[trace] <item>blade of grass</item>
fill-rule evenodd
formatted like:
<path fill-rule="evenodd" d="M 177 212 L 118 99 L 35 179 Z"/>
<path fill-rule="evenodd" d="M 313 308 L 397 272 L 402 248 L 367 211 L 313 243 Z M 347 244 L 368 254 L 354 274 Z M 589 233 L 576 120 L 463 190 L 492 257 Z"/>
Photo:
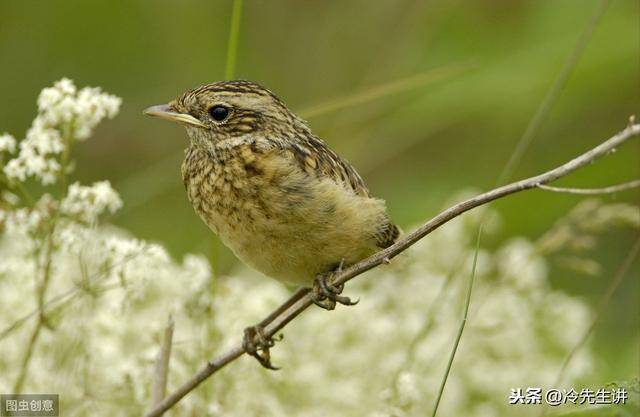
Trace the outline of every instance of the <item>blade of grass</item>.
<path fill-rule="evenodd" d="M 469 280 L 463 315 L 453 347 L 448 362 L 437 396 L 432 415 L 432 417 L 436 417 L 437 410 L 443 394 L 446 384 L 457 350 L 460 341 L 467 321 L 469 308 L 475 275 L 483 224 L 481 224 L 478 231 L 471 273 Z"/>
<path fill-rule="evenodd" d="M 121 194 L 126 203 L 124 207 L 115 214 L 121 216 L 138 207 L 155 197 L 160 195 L 180 182 L 166 180 L 170 175 L 175 177 L 179 164 L 178 159 L 182 157 L 182 152 L 172 154 L 129 176 L 116 184 L 116 188 Z M 322 115 L 328 112 L 384 98 L 386 96 L 429 84 L 438 80 L 442 80 L 447 77 L 456 75 L 468 68 L 459 63 L 441 67 L 411 76 L 392 81 L 340 99 L 333 100 L 330 108 L 326 104 L 310 107 L 311 112 L 304 110 L 300 113 L 302 117 L 310 118 Z"/>
<path fill-rule="evenodd" d="M 618 268 L 614 276 L 605 293 L 599 302 L 590 324 L 586 331 L 567 355 L 564 360 L 557 375 L 552 387 L 558 387 L 562 381 L 563 376 L 571 361 L 578 351 L 585 345 L 610 302 L 615 292 L 618 288 L 626 275 L 634 260 L 637 259 L 640 252 L 640 237 L 634 244 L 620 266 Z M 544 408 L 539 415 L 541 417 L 547 414 L 548 408 Z"/>
<path fill-rule="evenodd" d="M 419 135 L 405 136 L 391 144 L 386 138 L 374 137 L 367 141 L 366 146 L 362 146 L 359 150 L 363 157 L 354 158 L 353 161 L 357 163 L 357 169 L 360 174 L 365 176 L 370 172 L 374 172 L 386 163 L 400 156 L 409 152 L 415 147 L 426 142 L 431 138 L 437 137 L 441 133 L 455 124 L 460 120 L 446 115 L 436 121 L 431 122 L 430 126 L 426 127 Z M 352 154 L 359 155 L 358 152 L 351 151 Z M 346 145 L 343 148 L 349 149 Z"/>
<path fill-rule="evenodd" d="M 508 180 L 512 175 L 515 168 L 522 158 L 526 150 L 532 141 L 550 110 L 553 104 L 559 96 L 571 73 L 608 5 L 611 0 L 602 0 L 598 5 L 586 27 L 579 38 L 577 43 L 568 56 L 559 74 L 537 109 L 507 162 L 497 179 L 496 185 Z M 465 312 L 454 346 L 449 359 L 448 365 L 439 390 L 432 416 L 435 416 L 439 405 L 453 360 L 466 322 L 471 293 L 471 282 L 467 296 L 468 296 Z M 340 109 L 340 103 L 330 102 L 307 111 L 312 115 L 316 115 Z M 478 245 L 480 240 L 485 220 L 481 219 L 477 239 Z M 345 99 L 346 103 L 358 103 L 359 95 Z M 375 95 L 376 90 L 372 90 L 369 95 Z M 420 334 L 421 338 L 416 338 L 416 344 L 424 335 Z M 474 271 L 475 269 L 475 257 L 474 259 Z"/>
<path fill-rule="evenodd" d="M 512 175 L 515 168 L 521 159 L 550 110 L 553 104 L 559 96 L 579 58 L 586 46 L 591 36 L 609 4 L 610 0 L 602 0 L 595 9 L 590 19 L 574 47 L 566 59 L 562 68 L 551 88 L 547 93 L 534 114 L 521 138 L 518 141 L 515 148 L 497 179 L 496 186 L 508 180 Z M 442 382 L 434 410 L 433 415 L 435 416 L 446 381 L 462 332 L 465 324 L 461 324 L 461 328 L 452 353 L 450 358 L 448 367 Z M 480 240 L 485 221 L 484 217 L 480 222 L 480 227 L 477 239 Z M 416 338 L 416 343 L 421 339 Z"/>
<path fill-rule="evenodd" d="M 498 178 L 496 185 L 506 182 L 510 179 L 517 165 L 521 160 L 526 150 L 529 146 L 549 112 L 552 106 L 558 98 L 578 60 L 582 54 L 597 25 L 601 19 L 611 0 L 602 0 L 597 6 L 592 15 L 587 25 L 580 36 L 575 46 L 567 57 L 560 72 L 551 87 L 538 107 L 535 113 L 517 144 L 506 165 Z"/>
<path fill-rule="evenodd" d="M 457 63 L 387 83 L 347 96 L 309 107 L 299 112 L 303 118 L 312 118 L 345 108 L 380 99 L 392 94 L 398 93 L 429 84 L 450 76 L 456 75 L 468 66 Z M 565 64 L 561 73 L 533 118 L 524 134 L 519 141 L 505 168 L 502 172 L 497 183 L 503 182 L 511 176 L 513 169 L 521 159 L 523 155 L 553 103 L 564 85 L 569 74 L 575 65 L 589 38 L 610 0 L 603 0 Z M 154 197 L 163 193 L 173 186 L 173 182 L 164 180 L 172 171 L 175 166 L 176 155 L 173 154 L 150 166 L 142 172 L 135 173 L 118 184 L 116 188 L 121 190 L 134 189 L 136 184 L 147 182 L 149 172 L 160 173 L 159 180 L 151 184 L 146 184 L 144 194 L 133 192 L 129 195 L 123 191 L 123 197 L 127 204 L 117 215 L 123 215 Z M 242 0 L 234 0 L 234 10 L 232 14 L 232 18 L 227 59 L 226 78 L 232 78 L 235 74 L 235 61 L 237 53 L 238 38 L 242 9 Z"/>
<path fill-rule="evenodd" d="M 369 88 L 362 91 L 358 92 L 321 103 L 301 110 L 300 115 L 304 118 L 309 118 L 316 117 L 345 108 L 354 106 L 379 99 L 386 96 L 410 90 L 442 80 L 461 73 L 466 70 L 471 66 L 471 62 L 458 62 L 433 69 L 408 77 Z"/>
<path fill-rule="evenodd" d="M 425 339 L 434 326 L 435 321 L 434 316 L 441 304 L 445 301 L 447 293 L 452 285 L 455 277 L 459 271 L 461 265 L 456 265 L 448 274 L 444 282 L 438 291 L 438 293 L 431 304 L 425 316 L 426 319 L 416 334 L 409 343 L 404 354 L 405 356 L 401 366 L 396 369 L 392 378 L 390 386 L 393 394 L 392 401 L 397 402 L 399 398 L 398 385 L 402 373 L 407 370 L 416 359 L 416 355 L 421 341 Z"/>
<path fill-rule="evenodd" d="M 118 215 L 121 215 L 128 211 L 141 205 L 175 185 L 176 183 L 166 180 L 169 174 L 173 175 L 175 167 L 179 166 L 179 158 L 177 153 L 168 156 L 142 170 L 130 176 L 119 183 L 117 187 L 127 202 L 124 208 Z M 225 74 L 225 79 L 229 80 L 234 78 L 237 58 L 239 33 L 243 7 L 243 0 L 233 0 L 227 51 Z M 151 182 L 148 180 L 156 178 Z M 143 190 L 142 194 L 139 190 Z"/>
<path fill-rule="evenodd" d="M 242 14 L 243 0 L 233 0 L 233 8 L 231 18 L 230 30 L 228 43 L 225 74 L 225 79 L 230 80 L 235 77 L 235 71 L 237 55 L 239 34 L 240 30 L 240 25 Z"/>
<path fill-rule="evenodd" d="M 585 28 L 579 37 L 576 44 L 567 57 L 559 73 L 534 114 L 500 174 L 496 182 L 496 186 L 509 180 L 512 176 L 518 163 L 521 161 L 524 154 L 538 132 L 540 127 L 565 86 L 572 71 L 575 67 L 587 44 L 610 3 L 610 0 L 601 0 L 592 14 Z M 480 239 L 485 221 L 484 218 L 481 222 L 478 239 Z"/>
<path fill-rule="evenodd" d="M 495 186 L 510 180 L 517 165 L 521 160 L 528 147 L 534 138 L 543 122 L 550 111 L 552 106 L 559 96 L 578 60 L 585 48 L 598 23 L 604 14 L 611 0 L 602 0 L 596 7 L 576 44 L 567 57 L 561 70 L 531 119 L 504 167 L 496 181 Z M 479 233 L 481 234 L 486 219 L 482 219 Z"/>

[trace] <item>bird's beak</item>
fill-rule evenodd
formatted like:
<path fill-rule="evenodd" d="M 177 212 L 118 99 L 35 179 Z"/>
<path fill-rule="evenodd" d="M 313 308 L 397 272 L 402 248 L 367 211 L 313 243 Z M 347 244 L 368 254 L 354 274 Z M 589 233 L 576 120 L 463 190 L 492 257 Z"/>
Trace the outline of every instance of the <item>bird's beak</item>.
<path fill-rule="evenodd" d="M 149 107 L 144 110 L 144 114 L 155 117 L 168 120 L 179 123 L 186 124 L 198 127 L 206 127 L 199 120 L 189 114 L 177 112 L 171 106 L 167 104 L 157 105 Z"/>

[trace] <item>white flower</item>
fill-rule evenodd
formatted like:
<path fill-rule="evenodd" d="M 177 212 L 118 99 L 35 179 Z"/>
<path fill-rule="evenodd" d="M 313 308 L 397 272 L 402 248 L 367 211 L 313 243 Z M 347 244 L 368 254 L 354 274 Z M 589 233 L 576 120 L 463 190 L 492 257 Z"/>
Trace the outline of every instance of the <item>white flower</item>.
<path fill-rule="evenodd" d="M 20 153 L 6 164 L 4 171 L 8 178 L 15 181 L 24 181 L 29 177 L 35 177 L 44 185 L 54 183 L 63 168 L 57 158 L 75 140 L 86 140 L 91 134 L 96 125 L 106 117 L 111 118 L 117 114 L 121 102 L 120 98 L 104 93 L 98 88 L 86 87 L 78 91 L 70 79 L 63 79 L 55 83 L 53 87 L 43 89 L 38 98 L 39 114 L 34 120 L 24 139 L 20 144 Z M 12 137 L 5 135 L 0 137 L 0 151 L 6 148 L 12 152 L 15 148 L 15 140 L 11 141 Z"/>
<path fill-rule="evenodd" d="M 209 280 L 212 274 L 211 267 L 206 257 L 188 254 L 183 258 L 183 264 L 185 269 L 191 277 L 190 284 L 190 288 L 194 290 L 199 289 L 205 282 Z"/>
<path fill-rule="evenodd" d="M 122 201 L 117 192 L 113 189 L 108 181 L 95 182 L 92 186 L 83 186 L 78 183 L 70 184 L 66 197 L 62 200 L 61 207 L 62 212 L 70 216 L 74 216 L 78 218 L 82 221 L 90 224 L 95 223 L 98 217 L 106 211 L 113 213 L 122 207 Z"/>
<path fill-rule="evenodd" d="M 513 286 L 522 290 L 537 291 L 535 290 L 545 289 L 546 285 L 547 266 L 545 260 L 536 254 L 536 248 L 532 243 L 523 238 L 514 238 L 506 243 L 497 255 L 498 266 L 501 276 L 508 280 Z"/>
<path fill-rule="evenodd" d="M 54 83 L 53 87 L 44 88 L 41 92 L 38 98 L 38 107 L 41 112 L 43 112 L 57 105 L 65 97 L 76 95 L 76 88 L 72 80 L 64 78 Z"/>
<path fill-rule="evenodd" d="M 5 152 L 11 153 L 15 152 L 16 146 L 16 142 L 15 138 L 7 133 L 3 133 L 5 134 L 0 135 L 0 152 Z"/>
<path fill-rule="evenodd" d="M 105 181 L 92 186 L 70 185 L 67 197 L 59 204 L 64 213 L 54 236 L 55 248 L 47 300 L 62 300 L 53 306 L 59 319 L 54 331 L 42 333 L 25 388 L 34 391 L 52 389 L 64 395 L 73 414 L 83 415 L 80 405 L 85 395 L 82 374 L 91 374 L 93 388 L 105 393 L 117 405 L 107 411 L 136 416 L 148 406 L 148 391 L 153 372 L 153 359 L 160 346 L 159 337 L 170 313 L 175 320 L 174 343 L 170 371 L 171 381 L 187 380 L 200 364 L 238 341 L 244 327 L 259 320 L 289 295 L 283 285 L 243 268 L 211 285 L 211 270 L 204 257 L 186 256 L 181 264 L 173 261 L 163 247 L 134 238 L 120 229 L 99 225 L 99 214 L 120 207 L 118 196 Z M 185 413 L 208 409 L 228 416 L 257 415 L 271 416 L 290 415 L 422 415 L 421 411 L 432 407 L 461 315 L 469 267 L 432 262 L 445 248 L 433 254 L 432 247 L 448 245 L 465 261 L 473 256 L 473 241 L 455 226 L 456 231 L 431 235 L 435 242 L 418 246 L 402 261 L 370 271 L 369 276 L 348 284 L 349 295 L 362 296 L 362 303 L 353 309 L 338 309 L 330 315 L 310 310 L 287 330 L 287 338 L 272 351 L 274 364 L 286 364 L 284 377 L 255 371 L 256 364 L 248 359 L 234 363 L 235 371 L 211 378 L 211 391 L 191 393 L 184 403 Z M 515 279 L 533 265 L 536 288 L 548 279 L 546 269 L 536 267 L 529 243 L 518 240 L 497 251 L 503 259 L 478 269 L 477 288 L 472 301 L 469 324 L 449 378 L 448 390 L 458 395 L 444 397 L 438 415 L 446 416 L 467 415 L 469 410 L 490 411 L 492 415 L 508 414 L 509 407 L 504 398 L 510 387 L 526 381 L 546 380 L 557 367 L 563 353 L 587 325 L 588 308 L 581 301 L 565 295 L 540 298 L 522 290 Z M 9 212 L 13 218 L 0 239 L 0 276 L 0 302 L 9 313 L 8 324 L 35 309 L 32 296 L 26 306 L 21 296 L 36 289 L 25 285 L 38 269 L 33 255 L 19 247 L 39 248 L 27 231 L 47 216 L 22 209 Z M 15 381 L 12 365 L 23 357 L 22 350 L 1 346 L 0 371 Z M 568 383 L 588 372 L 592 359 L 587 348 L 580 358 L 580 367 L 567 374 Z M 562 349 L 547 349 L 544 340 L 555 340 L 567 325 L 576 330 L 558 342 Z M 13 346 L 26 346 L 29 331 L 10 336 Z M 55 360 L 59 368 L 55 374 L 35 365 Z M 475 398 L 483 398 L 483 409 L 478 408 Z M 495 272 L 506 275 L 488 282 Z M 497 257 L 483 249 L 485 259 Z M 207 392 L 221 393 L 213 399 Z M 293 392 L 297 401 L 289 401 Z"/>
<path fill-rule="evenodd" d="M 18 204 L 20 200 L 18 196 L 14 193 L 11 192 L 7 190 L 3 190 L 0 194 L 0 198 L 12 206 L 14 206 Z"/>
<path fill-rule="evenodd" d="M 407 372 L 402 372 L 399 376 L 397 382 L 397 389 L 399 396 L 399 403 L 402 405 L 406 405 L 411 404 L 418 400 L 420 396 L 420 390 L 417 384 L 417 380 L 416 376 L 411 373 Z"/>
<path fill-rule="evenodd" d="M 121 99 L 111 95 L 103 94 L 99 88 L 91 88 L 88 87 L 81 89 L 74 104 L 76 112 L 76 138 L 80 140 L 86 140 L 91 134 L 93 129 L 100 121 L 106 117 L 111 118 L 117 114 L 121 103 Z"/>
<path fill-rule="evenodd" d="M 170 314 L 176 320 L 169 381 L 185 381 L 205 362 L 238 342 L 246 326 L 261 320 L 291 294 L 283 285 L 244 268 L 212 281 L 211 267 L 204 256 L 186 255 L 182 262 L 175 262 L 163 246 L 136 238 L 123 230 L 100 222 L 102 213 L 118 211 L 123 202 L 107 180 L 88 186 L 72 183 L 60 202 L 46 193 L 32 207 L 18 207 L 16 196 L 3 191 L 0 215 L 0 303 L 3 313 L 0 331 L 11 328 L 0 341 L 0 392 L 9 392 L 18 375 L 39 312 L 38 297 L 45 273 L 47 282 L 42 313 L 54 326 L 40 333 L 30 360 L 24 392 L 59 392 L 70 415 L 87 415 L 86 399 L 99 392 L 104 415 L 139 415 L 149 407 L 149 393 L 160 336 Z M 377 268 L 347 286 L 348 294 L 363 300 L 356 308 L 339 308 L 331 314 L 309 310 L 287 329 L 287 338 L 272 351 L 274 363 L 287 365 L 280 375 L 257 371 L 255 362 L 247 358 L 235 362 L 233 372 L 221 372 L 209 381 L 210 389 L 191 392 L 175 415 L 201 415 L 203 409 L 213 415 L 237 416 L 328 415 L 414 416 L 432 407 L 461 317 L 474 249 L 474 236 L 480 221 L 491 218 L 486 234 L 499 225 L 495 210 L 487 207 L 452 221 L 385 267 Z M 578 342 L 587 329 L 591 311 L 583 301 L 550 288 L 546 257 L 541 243 L 515 238 L 494 251 L 481 248 L 467 329 L 457 355 L 439 411 L 441 417 L 468 415 L 509 415 L 513 408 L 504 400 L 510 388 L 530 381 L 551 383 L 566 352 Z M 3 167 L 9 179 L 21 181 L 33 176 L 45 184 L 54 182 L 62 168 L 59 158 L 71 142 L 86 139 L 101 120 L 116 115 L 121 101 L 94 88 L 77 89 L 71 80 L 64 79 L 43 90 L 38 99 L 39 114 L 19 146 L 19 154 Z M 638 225 L 639 217 L 631 205 L 599 207 L 598 226 L 619 223 Z M 564 377 L 567 384 L 585 376 L 592 366 L 593 356 L 588 348 L 581 349 Z M 16 152 L 15 138 L 0 135 L 0 151 Z M 561 241 L 573 240 L 575 233 L 568 233 Z"/>

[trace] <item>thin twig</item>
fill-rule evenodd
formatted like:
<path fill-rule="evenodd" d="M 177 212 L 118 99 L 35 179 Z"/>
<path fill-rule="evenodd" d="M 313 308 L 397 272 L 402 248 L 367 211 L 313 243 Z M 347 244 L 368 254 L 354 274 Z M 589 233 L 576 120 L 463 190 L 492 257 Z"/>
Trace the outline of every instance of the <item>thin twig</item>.
<path fill-rule="evenodd" d="M 611 149 L 616 148 L 631 138 L 640 135 L 640 123 L 630 126 L 594 148 L 558 167 L 542 174 L 497 188 L 459 203 L 444 211 L 408 235 L 391 246 L 352 266 L 343 270 L 334 280 L 333 284 L 343 284 L 355 276 L 372 268 L 382 263 L 385 258 L 391 259 L 448 221 L 471 209 L 511 194 L 534 188 L 541 184 L 546 184 L 564 176 L 584 166 L 609 153 Z"/>
<path fill-rule="evenodd" d="M 538 185 L 538 188 L 548 191 L 563 193 L 582 195 L 592 195 L 607 194 L 614 193 L 626 190 L 635 188 L 640 187 L 640 179 L 620 184 L 606 187 L 602 188 L 574 188 L 556 187 L 544 185 Z"/>
<path fill-rule="evenodd" d="M 152 387 L 151 400 L 151 406 L 153 407 L 160 403 L 165 396 L 168 376 L 171 351 L 173 338 L 174 325 L 174 321 L 171 315 L 169 315 L 167 326 L 165 328 L 161 347 L 155 365 L 154 379 Z"/>
<path fill-rule="evenodd" d="M 54 306 L 57 308 L 68 304 L 69 301 L 80 291 L 80 287 L 74 286 L 65 291 L 54 296 L 47 300 L 30 312 L 16 320 L 0 332 L 0 341 L 1 341 L 31 318 L 37 315 L 42 315 L 49 307 L 53 308 Z M 141 251 L 128 255 L 119 262 L 112 264 L 105 270 L 100 271 L 98 274 L 93 274 L 90 278 L 100 279 L 110 273 L 114 268 L 125 264 L 139 255 L 144 251 L 142 249 Z M 106 289 L 107 285 L 104 286 Z"/>
<path fill-rule="evenodd" d="M 43 326 L 42 320 L 38 320 L 27 345 L 18 376 L 14 384 L 12 393 L 16 394 L 20 394 L 22 390 L 24 384 L 28 369 L 33 353 L 36 344 Z"/>
<path fill-rule="evenodd" d="M 604 0 L 597 7 L 575 46 L 567 57 L 563 66 L 559 74 L 537 109 L 520 139 L 518 141 L 513 151 L 503 169 L 497 178 L 496 186 L 510 179 L 517 164 L 521 159 L 534 137 L 553 104 L 558 98 L 563 87 L 568 79 L 570 73 L 577 63 L 578 59 L 585 47 L 598 22 L 602 16 L 608 4 L 609 0 Z M 414 346 L 425 334 L 429 327 L 427 320 L 427 324 L 423 327 L 414 341 Z M 485 221 L 484 216 L 480 222 L 480 230 L 477 239 L 480 240 Z M 434 410 L 434 416 L 437 409 L 442 391 L 439 391 L 438 398 Z M 443 388 L 448 376 L 448 370 L 442 382 L 441 388 Z M 402 367 L 395 376 L 397 378 Z M 410 356 L 406 356 L 408 361 Z M 541 185 L 540 188 L 545 187 Z"/>
<path fill-rule="evenodd" d="M 37 301 L 39 312 L 38 319 L 30 338 L 23 359 L 20 370 L 13 387 L 13 394 L 20 394 L 24 385 L 28 370 L 37 341 L 43 327 L 49 327 L 43 308 L 45 295 L 49 285 L 51 273 L 51 264 L 54 247 L 53 238 L 58 217 L 57 213 L 52 220 L 51 227 L 48 232 L 47 238 L 45 246 L 40 250 L 44 250 L 44 258 L 42 268 L 42 281 L 37 289 Z"/>
<path fill-rule="evenodd" d="M 478 231 L 472 267 L 470 275 L 463 316 L 452 349 L 447 365 L 444 376 L 441 382 L 432 413 L 432 417 L 436 416 L 438 407 L 442 397 L 444 390 L 457 350 L 460 341 L 467 321 L 469 308 L 475 275 L 483 225 L 481 224 Z"/>
<path fill-rule="evenodd" d="M 508 195 L 535 188 L 539 185 L 548 183 L 565 176 L 605 155 L 609 154 L 611 150 L 618 147 L 633 137 L 640 135 L 640 123 L 629 126 L 603 143 L 564 164 L 545 173 L 500 187 L 461 202 L 445 210 L 393 245 L 335 274 L 330 284 L 336 285 L 343 284 L 357 276 L 393 258 L 441 226 L 465 212 Z M 148 413 L 145 417 L 159 417 L 187 394 L 214 373 L 245 353 L 240 342 L 237 346 L 207 364 L 194 376 L 166 398 L 153 410 Z M 264 328 L 265 337 L 271 337 L 312 304 L 311 297 L 307 295 L 295 303 Z"/>

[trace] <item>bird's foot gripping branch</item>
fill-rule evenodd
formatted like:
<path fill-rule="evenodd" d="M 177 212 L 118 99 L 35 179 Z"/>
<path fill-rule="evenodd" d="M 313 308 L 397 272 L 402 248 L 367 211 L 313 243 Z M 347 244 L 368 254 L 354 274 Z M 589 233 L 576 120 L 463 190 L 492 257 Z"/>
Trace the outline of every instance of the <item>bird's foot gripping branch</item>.
<path fill-rule="evenodd" d="M 604 142 L 569 161 L 539 175 L 511 183 L 472 197 L 451 206 L 393 244 L 369 257 L 334 274 L 328 285 L 340 286 L 369 270 L 389 261 L 443 225 L 468 211 L 509 195 L 532 189 L 540 189 L 547 184 L 565 176 L 611 153 L 620 146 L 633 138 L 640 136 L 640 124 L 635 124 L 635 120 L 632 116 L 627 127 Z M 151 410 L 145 417 L 159 417 L 209 377 L 245 353 L 242 343 L 213 360 L 207 363 L 203 368 Z M 261 331 L 260 337 L 268 339 L 272 337 L 313 303 L 313 293 L 307 290 L 296 294 L 284 304 L 268 316 L 268 322 Z M 621 187 L 613 186 L 614 191 Z"/>

